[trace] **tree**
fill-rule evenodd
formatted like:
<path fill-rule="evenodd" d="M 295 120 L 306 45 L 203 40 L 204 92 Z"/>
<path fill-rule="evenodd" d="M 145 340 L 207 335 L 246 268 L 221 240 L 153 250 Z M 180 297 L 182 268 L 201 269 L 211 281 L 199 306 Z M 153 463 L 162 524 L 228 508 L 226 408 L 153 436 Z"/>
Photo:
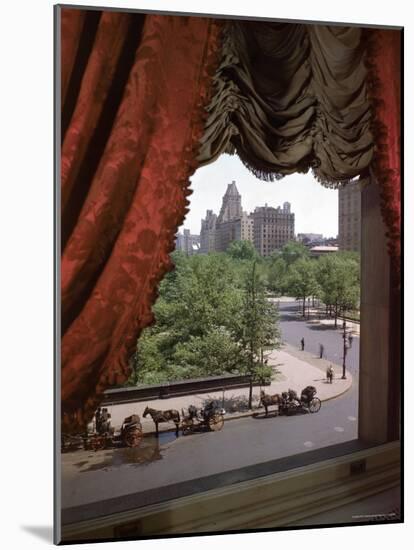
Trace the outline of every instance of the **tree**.
<path fill-rule="evenodd" d="M 137 349 L 132 361 L 133 371 L 128 383 L 135 384 L 139 383 L 148 384 L 158 384 L 168 381 L 169 377 L 167 370 L 167 356 L 165 351 L 170 345 L 168 333 L 161 333 L 152 327 L 144 329 L 137 343 Z"/>
<path fill-rule="evenodd" d="M 234 259 L 239 260 L 249 260 L 251 261 L 259 257 L 258 252 L 250 241 L 242 240 L 231 242 L 226 252 L 230 256 Z"/>
<path fill-rule="evenodd" d="M 234 371 L 235 354 L 232 363 L 230 354 L 239 350 L 234 335 L 242 307 L 242 292 L 238 282 L 236 261 L 224 254 L 215 254 L 190 257 L 174 254 L 175 270 L 166 276 L 159 287 L 159 297 L 153 308 L 156 321 L 154 325 L 143 332 L 137 343 L 137 350 L 133 360 L 134 374 L 131 380 L 135 383 L 149 383 L 210 375 L 212 370 L 216 374 Z"/>
<path fill-rule="evenodd" d="M 309 252 L 308 248 L 301 243 L 294 241 L 290 241 L 284 245 L 281 251 L 281 256 L 286 263 L 287 266 L 289 266 L 298 261 L 296 260 L 309 258 Z"/>
<path fill-rule="evenodd" d="M 263 262 L 235 259 L 227 254 L 188 256 L 177 255 L 176 269 L 165 277 L 159 288 L 159 297 L 154 306 L 155 324 L 143 331 L 137 343 L 137 350 L 133 359 L 134 373 L 132 383 L 158 383 L 167 381 L 237 372 L 250 372 L 256 379 L 271 376 L 273 370 L 265 365 L 264 354 L 266 349 L 278 347 L 279 339 L 277 309 L 266 299 L 265 286 L 261 270 Z M 254 272 L 252 279 L 252 265 Z"/>
<path fill-rule="evenodd" d="M 244 363 L 244 359 L 241 348 L 225 328 L 215 328 L 202 337 L 192 337 L 186 342 L 177 345 L 172 359 L 175 364 L 187 370 L 188 377 L 213 376 L 222 374 L 223 372 L 230 373 L 243 371 Z"/>
<path fill-rule="evenodd" d="M 357 256 L 344 253 L 338 253 L 323 257 L 318 260 L 317 265 L 316 275 L 319 285 L 319 296 L 329 309 L 334 311 L 335 327 L 337 327 L 337 320 L 339 313 L 347 310 L 356 308 L 359 301 L 360 284 L 359 277 L 359 264 Z"/>
<path fill-rule="evenodd" d="M 305 318 L 306 312 L 306 298 L 317 295 L 319 290 L 315 274 L 315 261 L 304 257 L 297 260 L 289 266 L 287 280 L 287 287 L 290 294 L 294 295 L 297 299 L 301 299 L 303 303 L 303 315 Z"/>
<path fill-rule="evenodd" d="M 267 285 L 269 290 L 279 295 L 283 295 L 285 291 L 286 286 L 287 268 L 287 264 L 280 255 L 271 255 L 267 262 Z"/>
<path fill-rule="evenodd" d="M 278 323 L 278 312 L 274 305 L 266 299 L 265 289 L 263 283 L 258 275 L 255 261 L 253 261 L 245 279 L 243 306 L 240 322 L 238 338 L 245 353 L 247 365 L 247 371 L 251 376 L 251 380 L 249 394 L 249 409 L 252 405 L 252 385 L 253 379 L 263 375 L 264 361 L 264 350 L 267 348 L 280 348 L 280 335 Z M 271 370 L 269 367 L 267 373 L 271 376 Z"/>

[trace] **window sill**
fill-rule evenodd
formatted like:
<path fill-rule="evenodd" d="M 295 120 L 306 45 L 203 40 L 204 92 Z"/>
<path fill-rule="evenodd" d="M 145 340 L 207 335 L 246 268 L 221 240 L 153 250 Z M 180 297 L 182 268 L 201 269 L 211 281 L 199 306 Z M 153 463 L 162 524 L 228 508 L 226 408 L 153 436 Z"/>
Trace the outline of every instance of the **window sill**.
<path fill-rule="evenodd" d="M 283 527 L 306 517 L 337 508 L 398 485 L 400 481 L 400 446 L 399 441 L 373 447 L 358 441 L 343 444 L 318 450 L 218 475 L 227 477 L 227 485 L 213 476 L 164 488 L 164 499 L 167 489 L 169 497 L 167 501 L 151 503 L 150 495 L 140 494 L 63 511 L 62 541 L 67 542 L 98 540 L 108 540 L 114 538 L 142 538 L 160 535 L 176 535 L 194 533 L 225 532 Z M 215 488 L 208 488 L 215 481 Z M 272 474 L 265 472 L 273 468 Z"/>

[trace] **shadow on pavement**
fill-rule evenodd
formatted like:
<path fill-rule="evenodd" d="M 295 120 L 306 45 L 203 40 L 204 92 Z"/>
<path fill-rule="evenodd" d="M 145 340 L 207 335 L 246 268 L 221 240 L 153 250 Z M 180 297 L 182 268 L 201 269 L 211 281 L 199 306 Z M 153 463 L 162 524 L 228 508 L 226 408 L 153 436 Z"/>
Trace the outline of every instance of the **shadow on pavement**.
<path fill-rule="evenodd" d="M 280 313 L 279 316 L 280 321 L 287 322 L 291 322 L 295 321 L 297 322 L 306 320 L 302 317 L 296 316 L 289 314 Z"/>
<path fill-rule="evenodd" d="M 272 411 L 274 410 L 270 411 L 266 417 L 264 410 L 263 412 L 259 412 L 253 413 L 254 414 L 250 417 L 256 420 L 264 420 L 274 418 L 279 416 L 277 411 Z"/>
<path fill-rule="evenodd" d="M 307 327 L 311 330 L 321 331 L 336 330 L 334 326 L 327 325 L 313 324 L 308 323 Z M 337 328 L 339 329 L 340 327 L 338 326 Z"/>

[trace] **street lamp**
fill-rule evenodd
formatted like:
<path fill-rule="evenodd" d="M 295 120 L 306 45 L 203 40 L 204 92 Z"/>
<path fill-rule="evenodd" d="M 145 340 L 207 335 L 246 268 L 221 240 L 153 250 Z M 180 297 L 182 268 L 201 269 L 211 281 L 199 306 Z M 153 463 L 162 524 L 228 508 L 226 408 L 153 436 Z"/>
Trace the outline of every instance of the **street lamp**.
<path fill-rule="evenodd" d="M 343 356 L 342 375 L 341 379 L 346 379 L 346 358 L 348 346 L 349 348 L 351 344 L 350 342 L 351 340 L 350 333 L 347 332 L 346 320 L 344 318 L 343 325 Z"/>

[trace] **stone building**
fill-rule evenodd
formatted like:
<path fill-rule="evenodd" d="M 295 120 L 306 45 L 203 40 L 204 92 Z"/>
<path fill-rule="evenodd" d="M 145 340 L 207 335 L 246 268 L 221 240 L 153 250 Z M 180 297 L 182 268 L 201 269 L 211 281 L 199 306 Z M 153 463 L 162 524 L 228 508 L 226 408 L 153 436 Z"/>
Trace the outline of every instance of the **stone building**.
<path fill-rule="evenodd" d="M 207 210 L 206 214 L 206 218 L 201 221 L 200 242 L 200 253 L 208 253 L 215 250 L 216 242 L 216 233 L 217 215 L 211 210 Z"/>
<path fill-rule="evenodd" d="M 201 224 L 200 239 L 201 243 L 200 252 L 207 253 L 213 250 L 218 251 L 226 251 L 231 243 L 236 240 L 248 240 L 253 242 L 253 220 L 247 213 L 242 211 L 241 196 L 237 188 L 234 180 L 228 186 L 223 198 L 219 215 L 214 214 L 212 210 L 207 210 L 205 219 L 202 220 Z"/>
<path fill-rule="evenodd" d="M 275 250 L 281 249 L 288 241 L 294 240 L 295 236 L 294 229 L 294 213 L 291 212 L 291 203 L 285 202 L 282 208 L 269 207 L 267 204 L 263 207 L 256 207 L 252 214 L 253 222 L 253 235 L 255 247 L 261 256 L 268 256 Z"/>
<path fill-rule="evenodd" d="M 240 240 L 241 236 L 240 222 L 243 212 L 241 202 L 241 196 L 237 189 L 235 181 L 232 181 L 228 186 L 225 194 L 222 200 L 222 204 L 219 215 L 217 219 L 216 230 L 216 235 L 215 250 L 225 252 L 232 241 Z"/>
<path fill-rule="evenodd" d="M 339 250 L 347 250 L 360 252 L 361 230 L 361 189 L 359 181 L 344 186 L 339 189 L 338 194 L 339 207 L 338 210 L 338 242 Z"/>
<path fill-rule="evenodd" d="M 176 250 L 180 250 L 189 255 L 197 254 L 200 250 L 200 236 L 198 235 L 191 234 L 189 229 L 184 229 L 182 234 L 177 232 L 176 239 Z"/>
<path fill-rule="evenodd" d="M 241 218 L 242 214 L 241 196 L 236 186 L 236 182 L 232 181 L 228 186 L 225 194 L 222 200 L 222 204 L 218 218 L 218 222 L 221 223 Z"/>
<path fill-rule="evenodd" d="M 291 206 L 289 202 L 284 203 L 282 208 L 262 207 L 257 207 L 253 213 L 249 214 L 242 209 L 241 196 L 233 180 L 228 186 L 223 198 L 219 215 L 214 214 L 212 210 L 207 210 L 205 219 L 201 221 L 200 242 L 200 252 L 207 253 L 213 250 L 223 252 L 227 250 L 230 244 L 234 241 L 246 240 L 252 243 L 261 255 L 268 256 L 273 250 L 282 248 L 285 243 L 294 239 L 294 214 L 290 211 Z"/>
<path fill-rule="evenodd" d="M 247 214 L 247 212 L 243 212 L 240 221 L 240 240 L 245 240 L 254 243 L 254 221 L 252 216 Z"/>

